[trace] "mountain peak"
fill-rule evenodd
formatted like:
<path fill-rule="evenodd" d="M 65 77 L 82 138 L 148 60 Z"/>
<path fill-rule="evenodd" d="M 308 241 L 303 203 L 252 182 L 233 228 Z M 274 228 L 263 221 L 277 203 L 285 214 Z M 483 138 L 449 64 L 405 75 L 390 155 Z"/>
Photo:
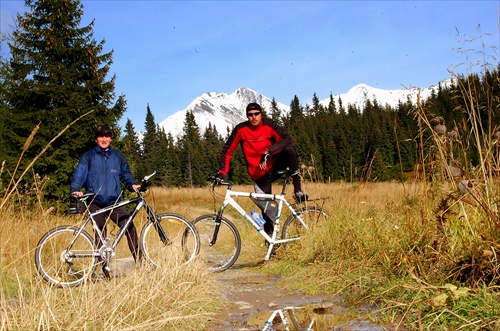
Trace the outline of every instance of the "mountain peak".
<path fill-rule="evenodd" d="M 191 102 L 187 108 L 176 113 L 168 117 L 158 125 L 178 139 L 181 136 L 185 118 L 187 111 L 192 112 L 200 130 L 200 134 L 204 133 L 209 124 L 216 128 L 218 133 L 224 136 L 229 128 L 230 131 L 237 124 L 246 120 L 245 108 L 249 103 L 254 102 L 259 103 L 265 110 L 271 110 L 273 100 L 249 88 L 244 87 L 240 87 L 230 94 L 217 92 L 207 92 L 196 98 Z M 353 87 L 345 94 L 333 95 L 338 107 L 340 98 L 344 107 L 350 104 L 362 109 L 367 101 L 372 101 L 376 100 L 379 105 L 388 105 L 393 107 L 397 106 L 400 101 L 405 101 L 409 99 L 415 102 L 419 91 L 421 98 L 425 99 L 429 97 L 432 91 L 436 89 L 440 85 L 446 85 L 451 84 L 451 80 L 443 80 L 436 85 L 423 89 L 409 88 L 411 89 L 385 90 L 372 87 L 364 83 L 361 83 Z M 282 113 L 289 113 L 289 107 L 284 104 L 277 102 L 277 106 Z M 330 102 L 330 97 L 319 102 L 327 108 Z"/>
<path fill-rule="evenodd" d="M 265 109 L 271 109 L 272 100 L 253 90 L 245 87 L 240 87 L 230 94 L 215 92 L 207 92 L 196 98 L 189 104 L 187 108 L 176 113 L 168 117 L 158 125 L 168 133 L 169 131 L 174 137 L 179 138 L 182 132 L 185 116 L 188 111 L 193 113 L 201 134 L 208 128 L 209 123 L 216 128 L 219 134 L 225 135 L 227 130 L 232 128 L 239 123 L 246 120 L 245 110 L 247 105 L 252 102 L 258 103 Z M 279 109 L 283 112 L 288 112 L 289 107 L 283 104 L 277 103 Z"/>

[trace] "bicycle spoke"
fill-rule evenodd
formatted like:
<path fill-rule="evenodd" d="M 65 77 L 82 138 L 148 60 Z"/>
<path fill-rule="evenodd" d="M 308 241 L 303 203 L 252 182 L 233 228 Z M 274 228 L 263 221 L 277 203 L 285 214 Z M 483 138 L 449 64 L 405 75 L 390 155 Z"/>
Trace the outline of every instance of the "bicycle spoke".
<path fill-rule="evenodd" d="M 50 231 L 41 238 L 35 253 L 35 263 L 39 272 L 45 280 L 57 286 L 76 286 L 88 279 L 93 273 L 98 259 L 94 256 L 95 246 L 92 239 L 88 233 L 82 232 L 74 242 L 74 243 L 68 250 L 68 245 L 72 242 L 78 229 L 77 227 L 63 226 L 54 229 Z"/>
<path fill-rule="evenodd" d="M 310 206 L 297 211 L 297 214 L 301 217 L 302 223 L 297 216 L 291 215 L 287 218 L 283 227 L 282 234 L 282 239 L 293 239 L 295 238 L 303 240 L 304 238 L 311 229 L 313 227 L 317 224 L 325 220 L 328 214 L 321 209 L 313 206 Z M 297 241 L 292 241 L 292 242 L 283 244 L 285 248 Z"/>
<path fill-rule="evenodd" d="M 216 242 L 212 245 L 210 244 L 213 239 L 216 225 L 214 215 L 205 215 L 198 218 L 194 221 L 194 223 L 200 237 L 200 256 L 207 264 L 210 270 L 215 271 L 222 271 L 227 269 L 232 266 L 237 259 L 239 255 L 241 247 L 241 240 L 238 232 L 232 223 L 223 218 L 219 228 Z"/>
<path fill-rule="evenodd" d="M 180 263 L 187 263 L 193 260 L 199 251 L 199 241 L 198 234 L 193 224 L 180 215 L 169 213 L 158 215 L 159 222 L 148 222 L 143 229 L 141 233 L 141 244 L 144 255 L 155 267 L 167 268 Z"/>

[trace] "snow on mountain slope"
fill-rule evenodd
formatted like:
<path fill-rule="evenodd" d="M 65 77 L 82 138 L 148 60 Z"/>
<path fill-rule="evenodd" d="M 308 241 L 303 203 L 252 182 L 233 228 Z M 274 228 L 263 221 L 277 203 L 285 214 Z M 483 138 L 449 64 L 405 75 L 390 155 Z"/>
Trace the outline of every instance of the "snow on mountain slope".
<path fill-rule="evenodd" d="M 245 109 L 248 103 L 255 102 L 259 103 L 264 109 L 270 111 L 272 100 L 248 88 L 242 87 L 230 94 L 225 93 L 209 92 L 205 93 L 194 99 L 188 107 L 168 117 L 158 124 L 168 133 L 169 132 L 176 138 L 182 136 L 186 112 L 191 111 L 200 130 L 200 134 L 204 133 L 209 124 L 216 127 L 218 133 L 225 137 L 230 130 L 237 124 L 246 120 Z M 385 90 L 371 87 L 365 84 L 359 84 L 351 88 L 347 93 L 336 95 L 332 95 L 338 110 L 340 98 L 345 109 L 349 103 L 356 106 L 362 110 L 367 99 L 371 101 L 376 100 L 379 105 L 383 106 L 387 105 L 396 107 L 400 101 L 405 102 L 408 98 L 415 104 L 419 93 L 422 101 L 431 95 L 432 91 L 437 89 L 440 84 L 444 87 L 452 83 L 452 80 L 442 80 L 439 84 L 425 88 L 412 88 L 393 90 Z M 283 103 L 277 102 L 278 107 L 281 112 L 288 113 L 290 108 Z M 331 97 L 320 101 L 321 105 L 328 106 Z"/>
<path fill-rule="evenodd" d="M 408 99 L 415 103 L 420 92 L 421 101 L 429 98 L 433 90 L 437 90 L 440 83 L 442 87 L 450 85 L 452 81 L 450 80 L 444 80 L 436 85 L 426 88 L 419 88 L 411 87 L 406 89 L 390 90 L 385 90 L 372 87 L 365 84 L 359 84 L 351 88 L 347 93 L 338 95 L 332 95 L 338 109 L 339 104 L 338 100 L 341 99 L 344 107 L 346 109 L 348 104 L 354 105 L 362 110 L 367 100 L 373 101 L 376 100 L 379 105 L 383 106 L 388 105 L 394 107 L 396 107 L 400 101 L 404 102 Z M 331 98 L 328 98 L 319 102 L 324 106 L 328 106 Z"/>
<path fill-rule="evenodd" d="M 265 110 L 270 110 L 271 106 L 272 100 L 250 89 L 241 87 L 231 94 L 223 93 L 209 92 L 205 93 L 193 100 L 187 108 L 172 115 L 159 123 L 160 127 L 164 128 L 165 132 L 169 132 L 175 137 L 181 136 L 186 114 L 186 112 L 191 111 L 195 117 L 195 120 L 198 126 L 202 135 L 209 124 L 216 127 L 219 134 L 226 136 L 227 129 L 231 130 L 237 124 L 246 120 L 245 107 L 252 102 L 258 102 Z M 289 107 L 283 104 L 277 102 L 278 108 L 283 112 L 288 112 Z"/>

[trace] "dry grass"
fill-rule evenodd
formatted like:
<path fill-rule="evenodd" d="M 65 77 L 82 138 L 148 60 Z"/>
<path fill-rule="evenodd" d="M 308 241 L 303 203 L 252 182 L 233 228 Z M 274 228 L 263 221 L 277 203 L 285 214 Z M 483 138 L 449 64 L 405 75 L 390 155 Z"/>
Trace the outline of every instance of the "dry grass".
<path fill-rule="evenodd" d="M 11 204 L 0 211 L 0 216 L 4 221 L 0 231 L 2 246 L 0 279 L 1 283 L 0 298 L 1 330 L 202 330 L 220 304 L 217 294 L 218 286 L 213 277 L 200 262 L 196 261 L 186 266 L 178 264 L 166 271 L 152 270 L 148 267 L 131 269 L 108 281 L 99 276 L 95 281 L 76 288 L 58 289 L 50 286 L 39 277 L 34 266 L 34 251 L 41 236 L 49 229 L 61 224 L 75 224 L 79 222 L 79 216 L 67 216 L 15 208 Z M 124 239 L 118 249 L 118 257 L 131 257 Z M 155 197 L 158 205 L 163 210 L 164 201 L 161 195 Z M 144 220 L 140 220 L 135 223 L 139 229 Z M 117 229 L 111 229 L 111 233 L 118 233 Z"/>
<path fill-rule="evenodd" d="M 469 330 L 493 329 L 499 322 L 497 314 L 500 304 L 497 294 L 498 280 L 489 270 L 498 264 L 496 248 L 483 241 L 481 235 L 491 230 L 481 210 L 457 199 L 449 199 L 445 213 L 441 207 L 443 197 L 462 196 L 450 185 L 423 184 L 371 183 L 366 185 L 346 184 L 334 185 L 334 198 L 330 206 L 333 216 L 329 221 L 313 230 L 314 236 L 306 238 L 299 249 L 290 252 L 268 267 L 282 271 L 289 286 L 315 293 L 342 294 L 345 303 L 353 306 L 369 303 L 380 307 L 382 315 L 372 316 L 393 323 L 403 316 L 405 325 L 414 329 L 447 330 L 463 328 Z M 477 257 L 473 264 L 468 264 L 471 256 Z M 470 316 L 469 311 L 474 311 L 476 315 Z M 481 269 L 485 274 L 476 274 Z"/>
<path fill-rule="evenodd" d="M 476 325 L 472 330 L 487 329 L 499 322 L 495 312 L 500 308 L 495 292 L 499 280 L 491 277 L 489 283 L 478 283 L 478 279 L 488 280 L 463 267 L 470 257 L 472 249 L 484 259 L 475 261 L 475 269 L 485 268 L 498 263 L 494 247 L 489 248 L 480 236 L 491 229 L 483 209 L 466 202 L 475 200 L 471 195 L 460 193 L 454 183 L 391 182 L 387 183 L 362 183 L 305 184 L 305 189 L 312 198 L 330 197 L 322 207 L 332 215 L 330 219 L 312 229 L 312 234 L 286 251 L 279 250 L 278 258 L 259 265 L 265 253 L 261 239 L 250 226 L 229 210 L 224 214 L 237 225 L 242 237 L 242 252 L 237 263 L 249 266 L 257 266 L 264 272 L 281 273 L 288 286 L 316 294 L 341 294 L 346 304 L 354 306 L 361 304 L 374 304 L 380 307 L 380 314 L 370 317 L 394 323 L 402 318 L 407 327 L 415 329 L 426 328 L 438 330 L 466 328 L 467 324 Z M 192 213 L 185 211 L 192 218 L 199 215 L 202 208 L 208 214 L 213 208 L 213 199 L 208 194 L 208 188 L 192 189 L 188 199 L 194 207 Z M 222 202 L 224 188 L 219 188 L 216 207 Z M 491 197 L 499 197 L 498 189 L 489 188 Z M 252 191 L 252 186 L 241 186 L 234 189 Z M 250 203 L 242 203 L 246 210 L 256 208 Z M 476 312 L 474 317 L 469 317 L 470 309 Z"/>
<path fill-rule="evenodd" d="M 445 213 L 442 207 L 443 197 L 459 195 L 451 185 L 408 183 L 365 183 L 303 184 L 311 198 L 329 197 L 322 206 L 333 216 L 312 230 L 312 234 L 287 251 L 280 251 L 277 259 L 261 264 L 265 251 L 262 240 L 250 226 L 229 210 L 226 214 L 238 227 L 242 236 L 243 247 L 238 263 L 256 267 L 265 272 L 281 272 L 290 288 L 299 283 L 301 289 L 314 293 L 341 293 L 346 303 L 353 305 L 369 302 L 379 304 L 388 320 L 404 315 L 408 324 L 428 323 L 438 309 L 452 311 L 442 315 L 449 319 L 456 307 L 468 303 L 483 314 L 476 316 L 484 324 L 493 323 L 489 315 L 492 310 L 500 309 L 498 302 L 489 302 L 486 308 L 482 306 L 492 295 L 494 288 L 469 288 L 468 298 L 452 299 L 450 292 L 447 302 L 438 307 L 432 306 L 432 299 L 443 292 L 446 283 L 465 286 L 460 279 L 453 279 L 452 271 L 467 255 L 471 246 L 471 233 L 481 233 L 485 228 L 484 215 L 481 210 L 457 199 L 449 201 Z M 174 267 L 166 273 L 141 268 L 109 281 L 100 280 L 73 289 L 57 289 L 49 287 L 35 272 L 33 255 L 37 242 L 44 232 L 59 224 L 77 224 L 80 216 L 64 216 L 41 210 L 15 209 L 11 204 L 0 212 L 5 224 L 12 225 L 0 227 L 0 235 L 3 242 L 1 260 L 1 329 L 77 330 L 203 330 L 211 315 L 222 305 L 217 295 L 218 285 L 214 278 L 200 263 Z M 159 211 L 179 213 L 191 219 L 214 211 L 214 200 L 207 187 L 190 189 L 167 189 L 155 188 L 147 199 Z M 215 203 L 217 208 L 222 201 L 224 188 L 218 188 Z M 119 247 L 119 257 L 130 256 L 125 244 Z M 240 201 L 247 211 L 255 208 L 252 202 Z M 235 190 L 253 191 L 252 186 L 235 186 Z M 145 218 L 140 215 L 135 224 L 140 229 Z"/>

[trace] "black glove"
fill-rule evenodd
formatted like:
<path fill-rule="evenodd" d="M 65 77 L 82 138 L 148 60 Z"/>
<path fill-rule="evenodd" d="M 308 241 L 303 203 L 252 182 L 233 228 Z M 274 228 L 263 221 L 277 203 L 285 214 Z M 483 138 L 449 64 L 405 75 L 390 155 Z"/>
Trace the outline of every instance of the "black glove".
<path fill-rule="evenodd" d="M 260 160 L 259 167 L 260 169 L 265 170 L 267 166 L 267 161 L 270 155 L 269 152 L 265 152 L 262 156 Z"/>
<path fill-rule="evenodd" d="M 151 183 L 146 181 L 143 181 L 141 184 L 140 188 L 139 186 L 139 191 L 142 192 L 148 191 L 147 190 L 151 185 Z"/>
<path fill-rule="evenodd" d="M 260 162 L 260 164 L 266 163 L 270 155 L 269 152 L 264 153 L 261 157 Z"/>
<path fill-rule="evenodd" d="M 220 173 L 216 175 L 215 178 L 221 181 L 225 181 L 226 179 L 226 175 L 222 174 L 220 174 Z"/>

